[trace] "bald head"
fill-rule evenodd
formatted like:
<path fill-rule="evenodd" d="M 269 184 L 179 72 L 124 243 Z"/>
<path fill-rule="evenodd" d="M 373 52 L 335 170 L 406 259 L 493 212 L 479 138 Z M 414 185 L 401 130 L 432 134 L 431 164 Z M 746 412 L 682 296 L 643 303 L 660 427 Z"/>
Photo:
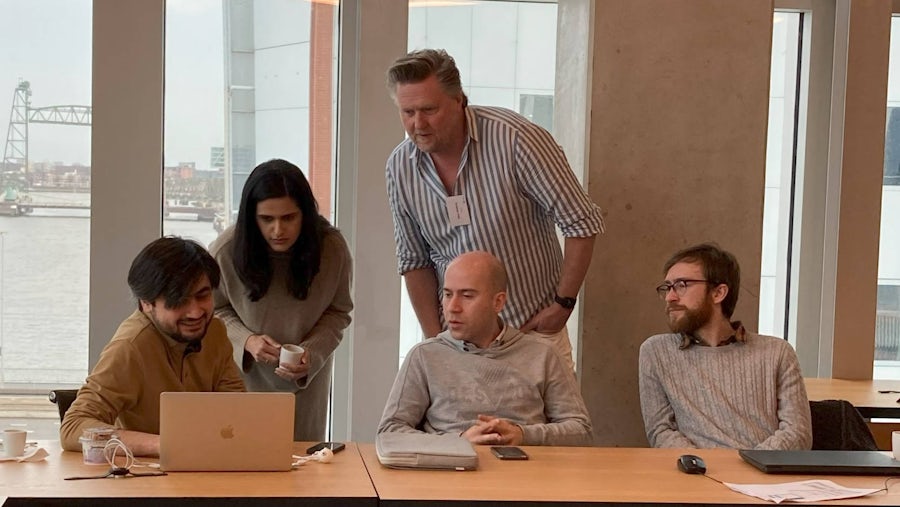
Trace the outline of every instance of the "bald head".
<path fill-rule="evenodd" d="M 486 347 L 500 332 L 500 322 L 498 316 L 506 301 L 507 273 L 501 262 L 489 253 L 478 251 L 460 255 L 449 264 L 444 277 L 444 286 L 442 290 L 442 303 L 445 319 L 452 337 L 474 343 L 480 347 Z"/>
<path fill-rule="evenodd" d="M 451 270 L 458 272 L 465 273 L 468 277 L 483 280 L 487 282 L 486 288 L 495 293 L 507 291 L 508 279 L 507 272 L 503 264 L 497 257 L 490 253 L 482 251 L 473 251 L 462 254 L 457 257 L 449 264 L 446 272 L 451 274 Z"/>

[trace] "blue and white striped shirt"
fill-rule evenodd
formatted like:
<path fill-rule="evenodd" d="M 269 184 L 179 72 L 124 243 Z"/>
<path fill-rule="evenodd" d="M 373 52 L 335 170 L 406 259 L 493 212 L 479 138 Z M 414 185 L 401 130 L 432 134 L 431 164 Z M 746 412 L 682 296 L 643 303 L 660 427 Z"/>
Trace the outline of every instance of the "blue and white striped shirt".
<path fill-rule="evenodd" d="M 503 262 L 509 274 L 508 302 L 500 316 L 513 326 L 520 327 L 537 312 L 552 303 L 560 275 L 562 254 L 554 227 L 554 222 L 566 237 L 588 237 L 605 231 L 600 210 L 590 199 L 573 174 L 562 150 L 548 132 L 515 112 L 499 107 L 469 106 L 465 109 L 468 136 L 454 194 L 465 196 L 471 224 L 454 227 L 450 225 L 446 201 L 449 196 L 428 154 L 421 151 L 407 138 L 389 156 L 386 171 L 387 189 L 393 216 L 399 273 L 433 266 L 441 287 L 447 265 L 460 254 L 475 250 L 490 251 Z"/>

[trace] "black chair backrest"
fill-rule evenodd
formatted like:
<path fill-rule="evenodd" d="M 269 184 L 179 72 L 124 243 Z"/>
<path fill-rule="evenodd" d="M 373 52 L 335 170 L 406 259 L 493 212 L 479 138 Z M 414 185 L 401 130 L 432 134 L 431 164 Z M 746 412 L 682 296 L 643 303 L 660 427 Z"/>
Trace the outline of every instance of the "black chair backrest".
<path fill-rule="evenodd" d="M 76 397 L 78 391 L 75 389 L 58 389 L 54 390 L 51 390 L 49 394 L 49 400 L 57 405 L 59 413 L 60 421 L 62 421 L 66 412 Z"/>
<path fill-rule="evenodd" d="M 851 403 L 845 400 L 824 400 L 820 401 L 810 401 L 810 405 L 813 437 L 812 450 L 878 450 L 875 440 L 865 420 Z"/>

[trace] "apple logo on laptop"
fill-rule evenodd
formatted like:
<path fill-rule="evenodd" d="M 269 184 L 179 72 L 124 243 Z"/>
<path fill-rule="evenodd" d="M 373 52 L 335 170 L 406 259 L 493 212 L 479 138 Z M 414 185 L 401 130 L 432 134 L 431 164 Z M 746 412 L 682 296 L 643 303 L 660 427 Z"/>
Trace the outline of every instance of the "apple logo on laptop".
<path fill-rule="evenodd" d="M 220 434 L 223 439 L 232 439 L 234 436 L 234 431 L 232 426 L 230 425 L 224 427 L 220 430 Z"/>

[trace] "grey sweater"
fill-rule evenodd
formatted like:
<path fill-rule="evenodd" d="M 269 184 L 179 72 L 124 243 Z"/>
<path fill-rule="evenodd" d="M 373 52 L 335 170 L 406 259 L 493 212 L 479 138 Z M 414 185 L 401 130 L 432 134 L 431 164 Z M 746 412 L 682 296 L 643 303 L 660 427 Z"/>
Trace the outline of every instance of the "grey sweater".
<path fill-rule="evenodd" d="M 379 425 L 378 433 L 392 432 L 461 433 L 474 424 L 479 414 L 507 419 L 523 428 L 524 445 L 590 445 L 592 441 L 591 423 L 573 374 L 550 345 L 512 327 L 505 327 L 498 339 L 483 350 L 470 343 L 453 339 L 447 330 L 433 339 L 419 343 L 410 350 L 396 378 Z"/>
<path fill-rule="evenodd" d="M 674 334 L 663 334 L 649 337 L 640 347 L 639 378 L 641 405 L 647 437 L 652 447 L 775 449 L 811 449 L 812 439 L 809 405 L 796 354 L 788 342 L 777 338 L 746 333 L 746 341 L 715 347 L 693 345 L 680 351 L 681 336 Z"/>
<path fill-rule="evenodd" d="M 209 248 L 221 267 L 222 277 L 220 285 L 215 294 L 215 314 L 225 323 L 228 336 L 233 345 L 234 359 L 239 366 L 248 391 L 278 391 L 295 393 L 295 440 L 324 440 L 326 435 L 327 407 L 331 381 L 332 355 L 342 338 L 343 329 L 352 321 L 349 314 L 353 307 L 350 295 L 351 259 L 348 248 L 340 233 L 333 228 L 326 234 L 323 241 L 320 268 L 310 287 L 307 299 L 301 301 L 290 294 L 286 280 L 290 277 L 288 254 L 271 253 L 270 258 L 273 264 L 273 279 L 268 291 L 259 301 L 251 302 L 247 296 L 248 290 L 236 273 L 233 260 L 233 228 L 228 228 Z M 307 376 L 295 382 L 287 381 L 274 374 L 275 366 L 256 363 L 243 347 L 251 334 L 267 334 L 282 344 L 299 344 L 309 351 L 310 368 Z"/>

